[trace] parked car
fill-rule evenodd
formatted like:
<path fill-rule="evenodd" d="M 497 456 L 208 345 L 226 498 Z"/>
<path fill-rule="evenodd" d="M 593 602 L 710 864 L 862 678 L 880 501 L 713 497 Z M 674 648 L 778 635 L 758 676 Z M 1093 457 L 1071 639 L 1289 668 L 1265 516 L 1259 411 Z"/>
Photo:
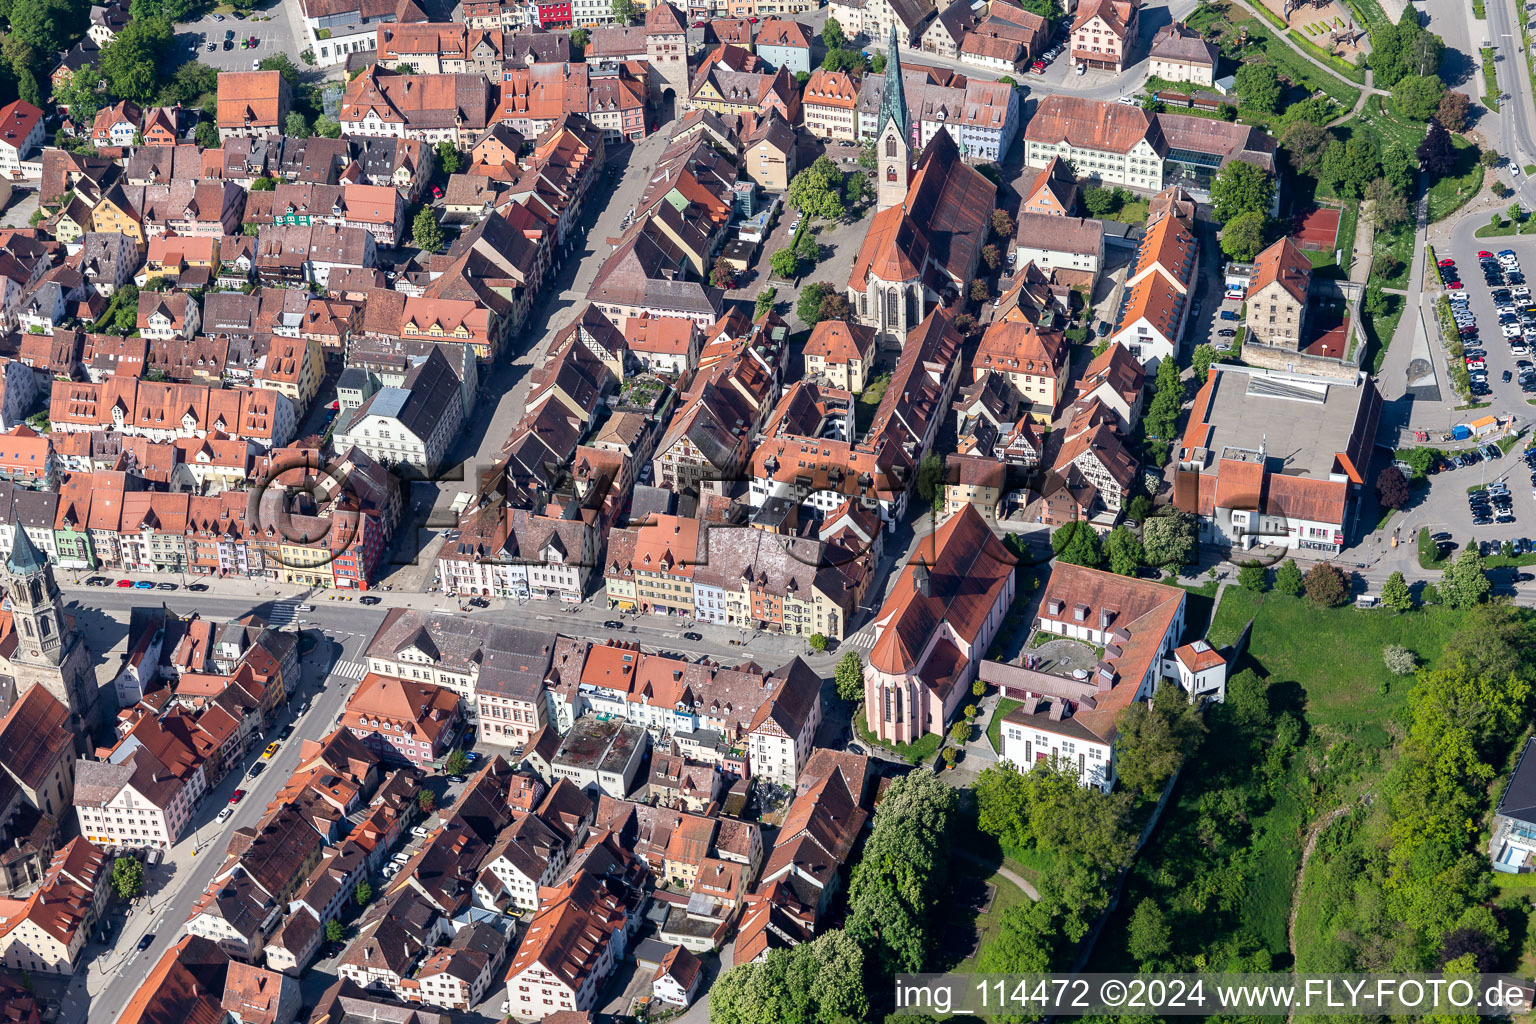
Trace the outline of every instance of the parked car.
<path fill-rule="evenodd" d="M 625 628 L 623 622 L 619 620 L 605 620 L 603 624 L 605 629 L 621 630 Z"/>
<path fill-rule="evenodd" d="M 686 632 L 682 634 L 684 639 L 694 642 L 702 641 L 702 635 L 696 632 Z"/>
<path fill-rule="evenodd" d="M 1230 321 L 1235 321 L 1239 320 L 1239 316 L 1237 312 L 1232 310 L 1222 310 L 1220 313 L 1220 319 Z"/>
<path fill-rule="evenodd" d="M 360 603 L 364 605 L 376 605 L 381 603 L 381 598 L 371 595 L 365 595 L 359 598 Z"/>
<path fill-rule="evenodd" d="M 147 933 L 137 942 L 137 950 L 142 951 L 147 950 L 153 943 L 156 936 L 152 933 Z"/>
<path fill-rule="evenodd" d="M 163 591 L 174 591 L 178 589 L 178 585 L 172 582 L 163 581 L 155 585 L 157 589 Z"/>
<path fill-rule="evenodd" d="M 201 583 L 193 583 L 188 585 L 188 590 L 192 592 L 205 592 L 209 590 L 208 585 Z"/>
<path fill-rule="evenodd" d="M 102 587 L 109 586 L 111 582 L 108 578 L 100 576 L 94 576 L 87 579 L 84 583 L 88 586 L 97 587 Z"/>
<path fill-rule="evenodd" d="M 155 585 L 152 581 L 144 580 L 133 582 L 133 589 L 145 590 L 154 589 Z"/>
<path fill-rule="evenodd" d="M 262 755 L 262 760 L 270 760 L 275 754 L 279 747 L 279 741 L 272 741 L 265 749 Z"/>
<path fill-rule="evenodd" d="M 225 806 L 217 815 L 216 820 L 221 823 L 226 821 L 234 814 L 234 808 L 231 806 Z"/>
<path fill-rule="evenodd" d="M 1236 331 L 1235 329 L 1227 328 L 1219 329 L 1217 333 L 1219 337 L 1235 337 Z"/>

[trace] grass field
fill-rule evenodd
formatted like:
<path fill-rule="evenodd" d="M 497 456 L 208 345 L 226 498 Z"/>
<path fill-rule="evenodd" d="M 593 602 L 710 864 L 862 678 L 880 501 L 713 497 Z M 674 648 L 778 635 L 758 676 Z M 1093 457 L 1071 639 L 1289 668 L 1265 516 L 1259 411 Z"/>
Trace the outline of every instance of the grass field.
<path fill-rule="evenodd" d="M 855 404 L 855 430 L 861 434 L 867 430 L 875 414 L 892 377 L 891 373 L 887 372 L 876 377 L 868 383 Z"/>
<path fill-rule="evenodd" d="M 1368 30 L 1389 23 L 1389 19 L 1376 0 L 1349 0 L 1349 6 L 1356 16 Z"/>
<path fill-rule="evenodd" d="M 911 744 L 896 743 L 878 740 L 869 729 L 860 705 L 853 715 L 853 721 L 860 737 L 867 744 L 884 748 L 891 751 L 911 764 L 920 764 L 931 761 L 945 738 L 932 733 L 926 734 Z"/>
<path fill-rule="evenodd" d="M 999 699 L 998 704 L 992 715 L 987 728 L 987 737 L 995 752 L 1001 755 L 1002 751 L 1000 736 L 1001 725 L 1003 718 L 1015 708 L 1023 703 L 1018 700 L 1004 697 Z"/>
<path fill-rule="evenodd" d="M 1485 106 L 1496 112 L 1499 110 L 1499 100 L 1500 92 L 1496 78 L 1495 51 L 1491 48 L 1482 48 L 1481 52 L 1484 86 L 1483 95 L 1481 99 Z"/>
<path fill-rule="evenodd" d="M 1479 152 L 1476 146 L 1458 136 L 1452 136 L 1453 145 L 1457 153 L 1457 165 L 1453 171 L 1433 184 L 1428 191 L 1428 215 L 1431 222 L 1443 219 L 1458 210 L 1475 196 L 1481 189 L 1485 170 L 1478 161 Z"/>
<path fill-rule="evenodd" d="M 1411 221 L 1391 229 L 1376 231 L 1373 247 L 1374 264 L 1370 284 L 1385 287 L 1401 288 L 1406 285 L 1411 269 L 1414 240 L 1414 227 Z M 1383 256 L 1392 256 L 1397 262 L 1398 268 L 1390 274 L 1382 266 Z"/>
<path fill-rule="evenodd" d="M 1388 307 L 1388 312 L 1380 316 L 1363 315 L 1363 328 L 1366 339 L 1367 349 L 1361 363 L 1374 375 L 1379 374 L 1389 347 L 1406 307 L 1405 298 L 1397 295 L 1383 295 Z"/>
<path fill-rule="evenodd" d="M 1299 837 L 1306 825 L 1308 810 L 1296 794 L 1305 784 L 1305 780 L 1296 779 L 1293 784 L 1283 787 L 1275 802 L 1255 823 L 1255 839 L 1251 847 L 1257 861 L 1255 873 L 1243 902 L 1242 921 L 1248 930 L 1260 937 L 1272 953 L 1283 953 L 1287 948 L 1287 931 L 1294 880 L 1300 865 L 1301 846 Z"/>
<path fill-rule="evenodd" d="M 1275 681 L 1289 681 L 1297 686 L 1308 720 L 1314 724 L 1382 731 L 1381 722 L 1398 709 L 1407 691 L 1384 666 L 1381 652 L 1388 644 L 1398 644 L 1413 650 L 1425 663 L 1433 660 L 1461 622 L 1462 614 L 1442 607 L 1403 613 L 1346 607 L 1330 609 L 1318 608 L 1306 599 L 1275 594 L 1257 595 L 1229 586 L 1223 596 L 1210 630 L 1211 643 L 1219 645 L 1234 641 L 1250 617 L 1255 621 L 1247 654 L 1261 672 Z"/>

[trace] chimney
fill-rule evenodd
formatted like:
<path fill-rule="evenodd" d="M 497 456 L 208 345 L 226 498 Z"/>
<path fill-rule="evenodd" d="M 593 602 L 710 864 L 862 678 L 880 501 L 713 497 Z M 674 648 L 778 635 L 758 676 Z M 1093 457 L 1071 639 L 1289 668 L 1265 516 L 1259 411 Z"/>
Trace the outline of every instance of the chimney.
<path fill-rule="evenodd" d="M 1101 630 L 1106 629 L 1113 620 L 1114 616 L 1114 612 L 1107 608 L 1102 608 L 1100 612 L 1099 621 L 1099 626 Z"/>

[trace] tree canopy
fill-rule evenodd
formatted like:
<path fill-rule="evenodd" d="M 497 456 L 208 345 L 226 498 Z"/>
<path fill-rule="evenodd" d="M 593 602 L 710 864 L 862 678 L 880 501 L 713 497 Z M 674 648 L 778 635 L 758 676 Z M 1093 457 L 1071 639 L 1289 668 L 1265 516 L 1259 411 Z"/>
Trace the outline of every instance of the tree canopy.
<path fill-rule="evenodd" d="M 1250 62 L 1242 65 L 1235 74 L 1236 90 L 1244 105 L 1264 113 L 1274 113 L 1279 107 L 1282 95 L 1282 88 L 1274 68 L 1266 63 Z"/>
<path fill-rule="evenodd" d="M 914 772 L 893 780 L 877 809 L 861 860 L 853 869 L 849 883 L 846 928 L 883 974 L 922 970 L 930 947 L 930 923 L 942 894 L 949 861 L 949 828 L 956 792 L 937 776 L 927 772 Z"/>

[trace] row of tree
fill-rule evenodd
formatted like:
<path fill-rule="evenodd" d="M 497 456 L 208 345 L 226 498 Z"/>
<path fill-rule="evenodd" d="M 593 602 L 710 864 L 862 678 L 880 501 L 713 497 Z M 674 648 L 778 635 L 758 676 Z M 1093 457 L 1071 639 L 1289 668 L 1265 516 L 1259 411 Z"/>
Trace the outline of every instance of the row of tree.
<path fill-rule="evenodd" d="M 1118 575 L 1137 576 L 1144 565 L 1173 572 L 1193 561 L 1197 545 L 1197 529 L 1193 515 L 1166 506 L 1142 522 L 1140 536 L 1123 522 L 1100 540 L 1097 530 L 1084 521 L 1071 521 L 1052 532 L 1051 541 L 1054 557 L 1061 562 L 1095 568 L 1107 568 Z"/>

